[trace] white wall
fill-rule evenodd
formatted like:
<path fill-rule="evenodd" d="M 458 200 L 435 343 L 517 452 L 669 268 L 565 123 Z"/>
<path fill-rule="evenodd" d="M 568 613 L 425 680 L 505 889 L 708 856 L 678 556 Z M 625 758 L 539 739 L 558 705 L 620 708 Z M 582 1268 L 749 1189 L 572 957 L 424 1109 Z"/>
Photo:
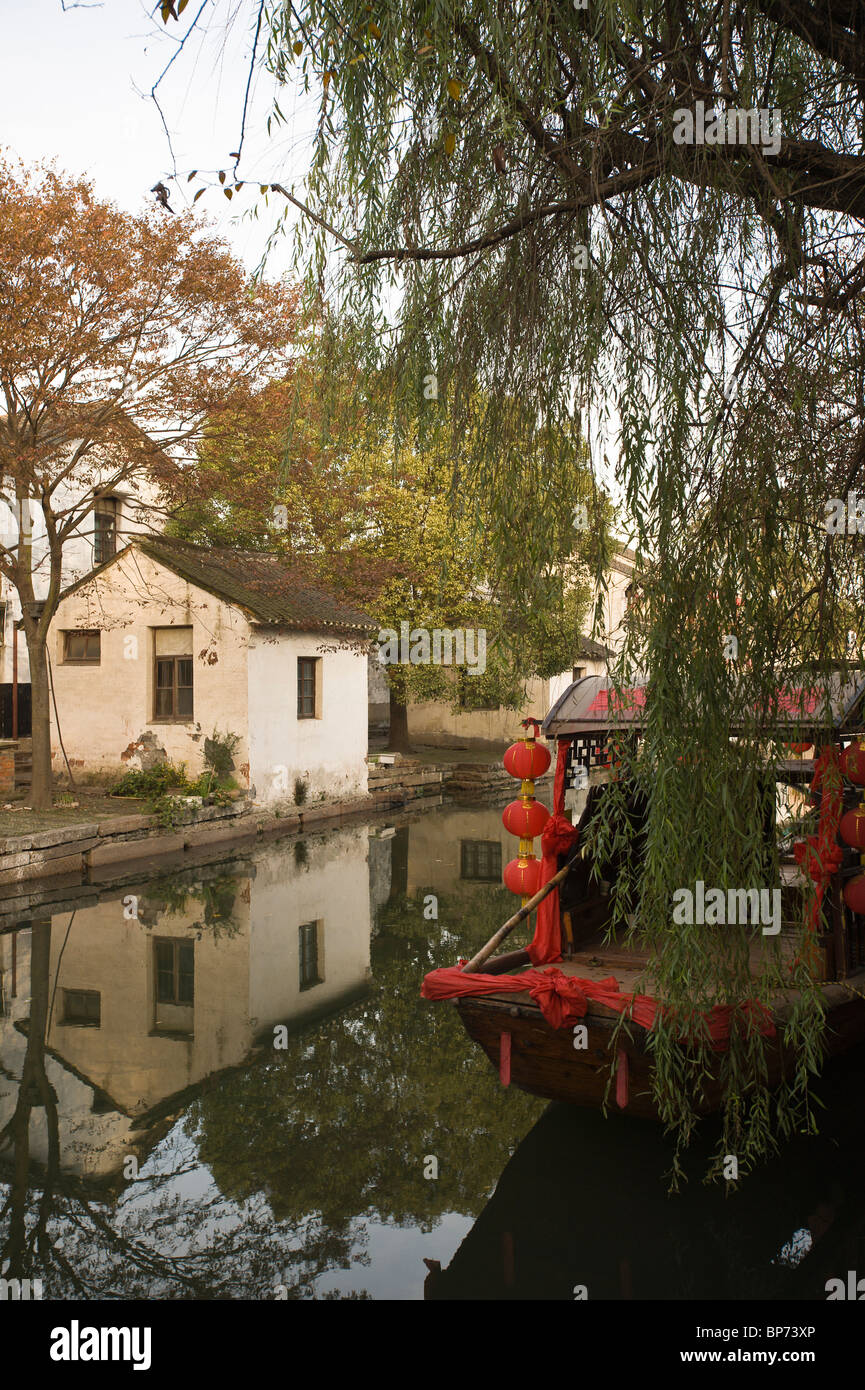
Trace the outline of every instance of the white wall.
<path fill-rule="evenodd" d="M 64 744 L 73 769 L 120 774 L 129 766 L 137 766 L 134 744 L 146 733 L 153 734 L 172 762 L 184 762 L 191 778 L 203 771 L 203 740 L 215 731 L 237 733 L 241 741 L 234 756 L 238 785 L 245 786 L 246 744 L 246 660 L 249 623 L 237 609 L 193 586 L 135 548 L 61 602 L 48 636 L 55 690 Z M 153 628 L 190 627 L 194 674 L 193 717 L 189 722 L 165 723 L 153 719 Z M 78 627 L 101 630 L 101 661 L 92 666 L 63 663 L 62 631 Z M 52 765 L 56 771 L 65 769 L 52 710 Z"/>
<path fill-rule="evenodd" d="M 327 640 L 319 634 L 269 634 L 260 627 L 252 628 L 248 654 L 248 727 L 250 778 L 258 802 L 293 802 L 296 778 L 307 784 L 307 806 L 324 797 L 353 796 L 367 792 L 368 665 L 366 652 L 348 649 L 320 650 Z M 320 717 L 297 719 L 297 663 L 299 656 L 321 659 L 321 694 Z"/>
<path fill-rule="evenodd" d="M 117 534 L 116 549 L 120 550 L 134 534 L 162 531 L 164 519 L 160 510 L 158 489 L 147 477 L 135 477 L 124 481 L 112 494 L 118 501 Z M 91 511 L 64 543 L 62 566 L 62 585 L 65 589 L 94 568 L 94 517 Z M 47 592 L 50 575 L 44 520 L 42 509 L 33 503 L 31 509 L 33 582 L 36 598 L 43 598 Z M 0 577 L 0 596 L 9 606 L 5 634 L 0 633 L 0 684 L 12 681 L 12 646 L 14 639 L 13 622 L 22 616 L 17 594 L 6 578 Z M 61 483 L 54 494 L 53 507 L 58 513 L 73 506 L 80 507 L 83 498 L 97 487 L 99 474 L 95 468 L 85 483 Z M 17 544 L 18 528 L 16 513 L 8 501 L 12 495 L 7 484 L 0 492 L 0 542 L 8 547 Z M 23 683 L 29 683 L 29 662 L 26 643 L 22 632 L 18 639 L 18 680 Z"/>
<path fill-rule="evenodd" d="M 371 926 L 368 857 L 369 826 L 342 827 L 335 833 L 304 838 L 308 858 L 302 868 L 294 863 L 285 844 L 256 855 L 256 873 L 251 885 L 249 960 L 249 1007 L 253 1032 L 259 1036 L 279 1022 L 293 1023 L 333 1005 L 348 993 L 363 986 L 369 977 Z M 313 920 L 319 923 L 319 984 L 300 990 L 298 927 Z"/>

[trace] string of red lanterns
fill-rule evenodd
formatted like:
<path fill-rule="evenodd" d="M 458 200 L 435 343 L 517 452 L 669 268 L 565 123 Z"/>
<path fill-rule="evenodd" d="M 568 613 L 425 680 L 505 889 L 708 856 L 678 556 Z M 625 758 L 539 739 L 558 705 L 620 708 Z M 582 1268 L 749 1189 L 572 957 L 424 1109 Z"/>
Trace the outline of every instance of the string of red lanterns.
<path fill-rule="evenodd" d="M 513 777 L 521 780 L 520 798 L 508 804 L 502 814 L 502 822 L 510 834 L 519 837 L 519 856 L 506 865 L 503 875 L 504 884 L 513 893 L 520 896 L 524 906 L 540 887 L 541 862 L 533 853 L 533 840 L 541 834 L 550 815 L 549 810 L 534 798 L 534 782 L 548 770 L 551 760 L 551 754 L 548 748 L 535 742 L 540 725 L 536 719 L 529 718 L 521 722 L 527 732 L 525 737 L 508 748 L 503 759 L 505 770 Z"/>
<path fill-rule="evenodd" d="M 842 816 L 839 826 L 839 834 L 846 845 L 860 851 L 861 861 L 865 866 L 865 791 L 859 806 L 848 811 Z M 841 755 L 840 765 L 843 776 L 856 785 L 865 787 L 865 739 L 859 739 L 848 746 Z M 854 913 L 865 916 L 865 873 L 860 873 L 848 881 L 844 888 L 843 897 L 846 904 Z"/>

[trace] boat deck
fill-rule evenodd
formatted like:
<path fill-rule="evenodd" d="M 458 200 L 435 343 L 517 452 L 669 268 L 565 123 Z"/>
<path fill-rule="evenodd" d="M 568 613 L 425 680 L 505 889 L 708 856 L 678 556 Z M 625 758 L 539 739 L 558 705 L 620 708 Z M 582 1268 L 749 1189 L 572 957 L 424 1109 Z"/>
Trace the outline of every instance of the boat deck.
<path fill-rule="evenodd" d="M 631 944 L 627 947 L 605 942 L 602 931 L 594 938 L 582 943 L 569 959 L 564 959 L 547 968 L 554 968 L 566 975 L 598 981 L 614 976 L 622 992 L 655 994 L 653 978 L 647 971 L 648 951 L 640 951 Z M 782 930 L 777 937 L 755 936 L 750 953 L 751 973 L 756 978 L 761 972 L 761 964 L 767 951 L 779 952 L 782 960 L 792 959 L 796 948 L 796 937 L 793 932 Z M 853 996 L 865 997 L 865 970 L 853 974 L 846 982 L 827 982 L 822 989 L 828 1001 L 840 1002 Z M 514 1004 L 516 999 L 512 992 L 488 994 L 487 999 Z M 777 1007 L 782 1008 L 792 1000 L 796 992 L 791 990 L 777 994 Z M 518 999 L 521 1007 L 539 1008 L 528 996 L 522 995 Z M 609 1012 L 604 1006 L 590 1001 L 589 1012 Z"/>

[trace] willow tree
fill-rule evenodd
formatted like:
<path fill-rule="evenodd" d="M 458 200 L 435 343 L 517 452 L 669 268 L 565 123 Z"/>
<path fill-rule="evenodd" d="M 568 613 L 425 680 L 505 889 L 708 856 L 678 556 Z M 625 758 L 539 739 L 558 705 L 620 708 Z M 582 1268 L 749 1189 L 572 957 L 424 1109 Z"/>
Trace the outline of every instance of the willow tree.
<path fill-rule="evenodd" d="M 862 531 L 826 532 L 824 506 L 865 483 L 865 355 L 861 319 L 865 274 L 865 11 L 853 0 L 590 0 L 584 5 L 565 0 L 394 0 L 386 6 L 300 0 L 265 5 L 266 62 L 279 85 L 301 87 L 320 102 L 310 161 L 303 184 L 277 165 L 267 172 L 269 198 L 284 197 L 311 288 L 356 325 L 351 351 L 370 370 L 390 370 L 396 421 L 428 417 L 430 379 L 453 427 L 454 487 L 483 486 L 498 569 L 515 592 L 527 593 L 546 556 L 549 520 L 569 500 L 544 486 L 550 447 L 583 422 L 596 460 L 612 459 L 647 581 L 615 677 L 624 689 L 644 670 L 653 684 L 638 775 L 651 797 L 638 915 L 653 952 L 653 982 L 676 1019 L 720 1001 L 769 997 L 783 981 L 799 989 L 786 1037 L 799 1063 L 787 1086 L 769 1096 L 758 1039 L 735 1035 L 726 1063 L 728 1095 L 721 1149 L 746 1163 L 786 1132 L 811 1124 L 807 1080 L 820 1061 L 823 1019 L 814 978 L 800 962 L 790 977 L 772 959 L 751 979 L 746 928 L 727 927 L 720 952 L 702 928 L 671 925 L 672 893 L 697 878 L 725 888 L 763 882 L 766 741 L 784 684 L 826 683 L 836 662 L 862 657 Z M 682 1139 L 692 1132 L 707 1041 L 687 1059 L 665 1018 L 652 1034 L 659 1105 Z M 246 187 L 242 157 L 233 172 L 237 194 Z M 290 107 L 279 91 L 274 120 Z"/>

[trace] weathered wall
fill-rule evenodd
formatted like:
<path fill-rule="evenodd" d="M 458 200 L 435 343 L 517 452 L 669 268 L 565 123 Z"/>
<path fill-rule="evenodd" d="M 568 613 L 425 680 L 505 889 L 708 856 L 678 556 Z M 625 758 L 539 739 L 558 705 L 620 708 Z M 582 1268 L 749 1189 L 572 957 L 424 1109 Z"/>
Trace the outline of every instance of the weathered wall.
<path fill-rule="evenodd" d="M 520 722 L 529 714 L 542 720 L 549 706 L 549 681 L 534 679 L 528 683 L 527 698 L 520 712 L 499 707 L 488 710 L 456 711 L 445 701 L 433 701 L 411 704 L 408 711 L 409 734 L 413 742 L 421 745 L 451 747 L 505 747 L 521 735 Z"/>
<path fill-rule="evenodd" d="M 502 798 L 501 805 L 452 809 L 447 817 L 427 816 L 412 823 L 409 841 L 407 891 L 411 894 L 427 889 L 451 895 L 457 892 L 484 893 L 491 887 L 501 886 L 501 880 L 493 882 L 463 876 L 462 842 L 483 842 L 500 845 L 501 869 L 518 854 L 519 841 L 504 828 L 501 817 L 506 798 Z M 534 845 L 536 855 L 540 856 L 540 839 Z M 519 782 L 513 781 L 514 795 L 519 791 Z M 537 798 L 543 802 L 547 799 L 540 793 Z"/>
<path fill-rule="evenodd" d="M 232 924 L 218 933 L 202 925 L 203 901 L 191 895 L 180 910 L 167 911 L 156 893 L 134 883 L 97 905 L 81 908 L 70 928 L 68 914 L 54 918 L 50 947 L 50 987 L 54 999 L 47 1042 L 55 1056 L 46 1062 L 59 1100 L 62 1170 L 94 1176 L 115 1173 L 141 1136 L 133 1133 L 125 1116 L 138 1115 L 224 1068 L 243 1064 L 256 1040 L 272 1046 L 274 1024 L 294 1026 L 311 1015 L 332 1009 L 367 985 L 370 961 L 370 922 L 366 824 L 305 840 L 306 859 L 300 863 L 287 846 L 264 849 L 237 874 Z M 30 1011 L 30 931 L 0 934 L 0 976 L 9 1016 L 0 1015 L 0 1124 L 13 1112 L 27 1038 L 13 1026 Z M 177 938 L 194 944 L 194 997 L 184 1034 L 159 1029 L 156 997 L 155 938 Z M 301 989 L 298 928 L 310 920 L 319 922 L 318 982 Z M 66 990 L 97 991 L 101 999 L 98 1027 L 66 1022 Z M 47 1150 L 43 1113 L 37 1109 L 30 1129 L 33 1155 L 44 1160 Z M 94 1112 L 94 1087 L 107 1093 L 120 1111 Z"/>
<path fill-rule="evenodd" d="M 389 688 L 385 671 L 378 657 L 377 651 L 372 651 L 368 658 L 368 713 L 370 730 L 386 732 L 389 726 Z"/>
<path fill-rule="evenodd" d="M 321 650 L 324 639 L 320 635 L 283 633 L 276 637 L 257 627 L 250 638 L 248 666 L 249 750 L 250 776 L 259 803 L 293 802 L 296 779 L 306 784 L 306 806 L 320 799 L 355 796 L 367 792 L 368 706 L 366 653 L 348 649 Z M 297 661 L 300 656 L 320 659 L 321 695 L 318 717 L 297 719 Z"/>
<path fill-rule="evenodd" d="M 248 623 L 240 612 L 188 583 L 137 550 L 120 558 L 97 578 L 62 601 L 48 637 L 63 739 L 73 770 L 122 773 L 127 766 L 137 766 L 137 744 L 143 735 L 152 735 L 171 761 L 184 763 L 193 778 L 203 769 L 203 740 L 216 730 L 239 734 L 241 741 L 235 754 L 236 781 L 245 786 L 244 766 L 248 764 L 246 709 Z M 193 720 L 181 723 L 156 721 L 153 717 L 154 657 L 153 628 L 191 626 L 194 667 Z M 63 663 L 62 629 L 95 628 L 102 630 L 100 665 L 71 665 Z M 52 756 L 56 771 L 64 766 L 52 711 Z"/>
<path fill-rule="evenodd" d="M 47 1043 L 70 1065 L 101 1088 L 128 1114 L 140 1113 L 209 1074 L 242 1060 L 250 1044 L 248 997 L 246 986 L 249 934 L 249 906 L 239 891 L 235 904 L 236 935 L 196 930 L 203 913 L 202 904 L 191 897 L 182 912 L 156 915 L 144 895 L 137 899 L 146 921 L 125 918 L 122 898 L 80 911 L 64 944 L 64 932 L 52 933 L 52 977 L 59 985 Z M 194 943 L 194 1033 L 182 1037 L 156 1029 L 154 938 L 180 938 Z M 101 1016 L 99 1028 L 64 1023 L 62 990 L 98 990 Z M 132 886 L 124 896 L 128 903 L 137 891 Z"/>

